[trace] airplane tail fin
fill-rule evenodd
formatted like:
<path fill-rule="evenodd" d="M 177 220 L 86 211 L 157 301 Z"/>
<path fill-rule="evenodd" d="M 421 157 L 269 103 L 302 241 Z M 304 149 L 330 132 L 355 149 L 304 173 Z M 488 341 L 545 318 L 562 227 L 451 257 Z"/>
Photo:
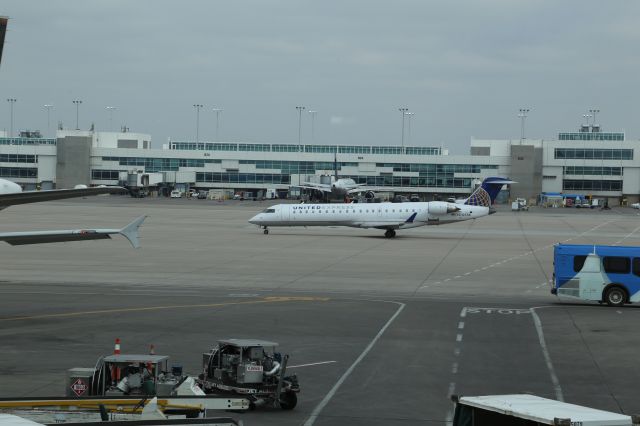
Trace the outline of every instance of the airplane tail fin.
<path fill-rule="evenodd" d="M 139 241 L 139 237 L 138 232 L 140 227 L 146 218 L 148 216 L 144 215 L 137 218 L 123 228 L 119 230 L 119 233 L 128 239 L 128 240 L 135 249 L 140 247 Z"/>
<path fill-rule="evenodd" d="M 501 177 L 487 177 L 482 183 L 480 187 L 477 188 L 465 202 L 464 204 L 478 206 L 491 207 L 502 187 L 506 184 L 516 183 L 515 182 Z"/>

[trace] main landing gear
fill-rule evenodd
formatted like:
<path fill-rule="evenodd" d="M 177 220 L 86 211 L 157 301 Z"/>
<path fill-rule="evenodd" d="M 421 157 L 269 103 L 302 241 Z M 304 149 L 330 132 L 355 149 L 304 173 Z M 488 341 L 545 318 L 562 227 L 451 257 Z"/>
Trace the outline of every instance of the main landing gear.
<path fill-rule="evenodd" d="M 268 230 L 267 226 L 264 226 L 264 232 L 263 230 L 264 235 L 268 235 L 269 234 L 269 230 Z"/>
<path fill-rule="evenodd" d="M 385 237 L 388 238 L 393 238 L 397 235 L 396 234 L 395 230 L 391 229 L 387 229 L 385 233 Z"/>

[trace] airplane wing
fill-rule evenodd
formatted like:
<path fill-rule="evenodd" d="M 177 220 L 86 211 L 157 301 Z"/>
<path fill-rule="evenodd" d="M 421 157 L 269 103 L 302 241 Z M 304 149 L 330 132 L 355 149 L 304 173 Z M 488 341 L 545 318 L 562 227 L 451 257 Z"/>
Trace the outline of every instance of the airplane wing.
<path fill-rule="evenodd" d="M 126 193 L 127 189 L 120 187 L 89 187 L 91 188 L 69 189 L 49 190 L 20 192 L 4 194 L 0 194 L 0 210 L 8 207 L 14 205 L 61 199 L 89 196 L 103 194 L 117 194 Z"/>
<path fill-rule="evenodd" d="M 112 234 L 119 234 L 124 236 L 131 244 L 135 248 L 140 248 L 138 230 L 147 216 L 140 216 L 122 229 L 87 229 L 65 230 L 55 230 L 24 232 L 18 232 L 0 233 L 0 241 L 4 241 L 12 245 L 22 245 L 48 243 L 87 240 L 106 239 L 110 239 Z"/>
<path fill-rule="evenodd" d="M 404 225 L 409 224 L 413 224 L 417 215 L 418 214 L 414 212 L 409 218 L 403 221 L 376 221 L 354 222 L 353 226 L 364 228 L 389 229 L 398 229 Z"/>
<path fill-rule="evenodd" d="M 290 187 L 295 187 L 307 189 L 312 189 L 321 191 L 326 192 L 331 192 L 332 190 L 331 185 L 324 184 L 320 184 L 308 182 L 303 182 L 302 184 L 298 185 L 290 185 Z"/>

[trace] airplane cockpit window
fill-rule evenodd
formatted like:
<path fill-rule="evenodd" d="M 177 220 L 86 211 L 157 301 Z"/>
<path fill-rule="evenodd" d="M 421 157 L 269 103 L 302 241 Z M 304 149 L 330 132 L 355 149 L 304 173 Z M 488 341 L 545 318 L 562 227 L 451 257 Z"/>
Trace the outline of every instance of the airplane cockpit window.
<path fill-rule="evenodd" d="M 269 208 L 262 211 L 264 212 L 261 213 L 275 213 L 275 209 Z"/>

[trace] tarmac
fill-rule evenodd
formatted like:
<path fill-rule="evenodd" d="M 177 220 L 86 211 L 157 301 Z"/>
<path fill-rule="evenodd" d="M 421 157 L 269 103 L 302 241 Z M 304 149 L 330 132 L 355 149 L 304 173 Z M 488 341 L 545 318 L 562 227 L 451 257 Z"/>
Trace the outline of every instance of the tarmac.
<path fill-rule="evenodd" d="M 146 353 L 150 344 L 194 375 L 201 371 L 201 356 L 221 338 L 258 338 L 279 342 L 282 353 L 290 353 L 290 372 L 298 374 L 301 386 L 298 406 L 292 411 L 265 409 L 235 415 L 247 425 L 444 425 L 452 419 L 451 395 L 527 393 L 626 414 L 640 414 L 640 401 L 637 397 L 640 309 L 634 305 L 616 308 L 559 299 L 549 293 L 554 243 L 637 245 L 640 229 L 637 211 L 623 207 L 611 210 L 539 209 L 516 213 L 500 206 L 496 215 L 457 224 L 401 230 L 395 239 L 384 239 L 383 231 L 342 228 L 271 228 L 269 236 L 245 221 L 272 203 L 178 199 L 135 199 L 111 196 L 14 206 L 0 213 L 2 231 L 121 227 L 141 214 L 149 215 L 141 230 L 141 248 L 135 251 L 125 239 L 14 247 L 0 243 L 0 397 L 64 396 L 66 369 L 93 366 L 100 355 L 112 353 L 114 338 L 122 339 L 122 352 Z"/>

